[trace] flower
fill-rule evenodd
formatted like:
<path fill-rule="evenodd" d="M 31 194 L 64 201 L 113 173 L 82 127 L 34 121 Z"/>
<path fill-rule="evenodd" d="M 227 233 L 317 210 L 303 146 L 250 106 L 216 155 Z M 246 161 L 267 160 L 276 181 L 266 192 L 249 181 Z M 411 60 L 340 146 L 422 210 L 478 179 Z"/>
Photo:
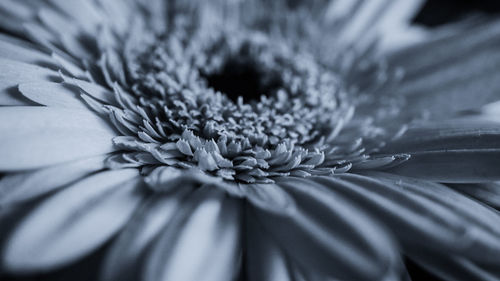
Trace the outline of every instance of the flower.
<path fill-rule="evenodd" d="M 404 256 L 436 275 L 450 280 L 497 279 L 500 247 L 500 216 L 493 207 L 498 207 L 498 195 L 500 136 L 496 90 L 498 52 L 486 45 L 499 35 L 499 22 L 489 20 L 471 21 L 434 33 L 404 27 L 405 20 L 416 7 L 414 0 L 391 4 L 391 10 L 378 0 L 350 6 L 348 1 L 247 1 L 109 1 L 5 1 L 0 4 L 2 14 L 0 44 L 0 170 L 5 173 L 0 182 L 2 225 L 10 225 L 3 239 L 2 268 L 11 275 L 45 272 L 62 268 L 108 245 L 98 260 L 101 280 L 331 280 L 397 280 L 407 278 Z M 385 59 L 376 47 L 379 37 L 388 49 L 395 40 L 402 45 Z"/>

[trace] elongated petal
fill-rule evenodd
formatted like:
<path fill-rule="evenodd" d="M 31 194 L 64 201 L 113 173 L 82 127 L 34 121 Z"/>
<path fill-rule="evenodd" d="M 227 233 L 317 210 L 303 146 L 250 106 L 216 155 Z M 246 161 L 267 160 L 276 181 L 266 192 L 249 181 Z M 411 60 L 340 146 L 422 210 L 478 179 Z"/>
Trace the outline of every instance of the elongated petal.
<path fill-rule="evenodd" d="M 162 196 L 156 195 L 148 199 L 142 207 L 138 209 L 136 213 L 109 250 L 102 268 L 101 276 L 102 280 L 120 280 L 124 281 L 129 280 L 140 280 L 139 274 L 141 263 L 139 262 L 143 256 L 147 247 L 154 238 L 158 236 L 177 211 L 185 196 L 191 189 L 184 185 L 179 192 Z"/>
<path fill-rule="evenodd" d="M 422 0 L 411 0 L 407 1 L 396 1 L 398 2 L 391 1 L 386 11 L 385 10 L 382 19 L 375 19 L 382 25 L 378 28 L 382 29 L 382 33 L 388 33 L 395 28 L 402 27 L 409 25 L 411 20 L 418 12 L 421 7 L 425 2 Z"/>
<path fill-rule="evenodd" d="M 399 49 L 409 45 L 413 45 L 427 38 L 426 33 L 420 28 L 414 26 L 410 26 L 411 19 L 416 15 L 424 2 L 423 0 L 409 0 L 407 1 L 389 1 L 390 3 L 379 20 L 377 18 L 377 26 L 378 34 L 381 38 L 380 41 L 381 49 L 385 51 L 394 51 L 395 49 Z"/>
<path fill-rule="evenodd" d="M 0 10 L 1 18 L 0 22 L 2 26 L 2 29 L 11 32 L 20 36 L 24 36 L 24 31 L 20 23 L 26 20 L 33 19 L 35 16 L 35 11 L 38 6 L 44 5 L 43 1 L 24 1 L 6 0 L 0 2 Z"/>
<path fill-rule="evenodd" d="M 402 177 L 384 178 L 372 176 L 368 177 L 357 175 L 340 175 L 336 178 L 317 178 L 316 181 L 335 187 L 354 200 L 369 213 L 374 214 L 387 225 L 391 228 L 403 245 L 419 245 L 485 262 L 494 262 L 500 251 L 500 243 L 498 226 L 492 226 L 500 217 L 487 207 L 472 201 L 442 185 L 430 183 L 424 181 L 412 182 Z M 419 191 L 418 187 L 419 183 L 421 189 L 431 188 L 437 196 L 430 196 L 429 192 L 425 193 Z M 449 203 L 451 197 L 465 206 L 460 208 L 458 204 Z"/>
<path fill-rule="evenodd" d="M 23 172 L 8 174 L 0 179 L 0 207 L 32 199 L 52 191 L 63 186 L 73 182 L 93 172 L 98 171 L 104 168 L 104 161 L 107 156 L 99 156 L 90 158 L 45 168 L 34 171 Z"/>
<path fill-rule="evenodd" d="M 448 120 L 414 125 L 400 138 L 387 144 L 380 152 L 385 153 L 407 153 L 412 156 L 408 161 L 391 169 L 391 172 L 443 182 L 478 182 L 494 180 L 498 178 L 497 166 L 500 135 L 499 123 L 480 116 L 469 116 Z"/>
<path fill-rule="evenodd" d="M 90 82 L 73 78 L 64 77 L 65 81 L 69 84 L 79 87 L 83 92 L 99 100 L 112 105 L 117 105 L 113 92 L 112 92 L 97 84 Z"/>
<path fill-rule="evenodd" d="M 500 174 L 498 168 L 500 164 L 500 149 L 463 149 L 461 150 L 441 150 L 425 152 L 412 153 L 409 160 L 389 170 L 390 172 L 395 174 L 420 178 L 439 182 L 450 183 L 476 183 L 500 180 Z"/>
<path fill-rule="evenodd" d="M 26 63 L 10 60 L 11 59 L 0 58 L 0 65 L 2 65 L 2 70 L 0 73 L 0 105 L 22 105 L 26 104 L 22 96 L 17 90 L 17 84 L 28 82 L 58 80 L 58 73 L 50 69 Z"/>
<path fill-rule="evenodd" d="M 383 0 L 374 0 L 372 1 L 363 1 L 361 5 L 355 9 L 354 14 L 350 14 L 348 17 L 349 19 L 345 27 L 343 27 L 338 39 L 340 43 L 347 45 L 356 44 L 356 41 L 359 41 L 359 38 L 363 38 L 362 34 L 366 35 L 366 33 L 370 28 L 373 24 L 374 20 L 378 18 L 382 13 L 389 3 L 389 1 Z"/>
<path fill-rule="evenodd" d="M 404 135 L 394 141 L 388 143 L 381 151 L 381 153 L 407 153 L 457 149 L 481 149 L 500 148 L 500 123 L 478 117 L 470 117 L 463 118 L 415 125 L 407 130 Z"/>
<path fill-rule="evenodd" d="M 405 192 L 412 193 L 430 199 L 437 204 L 440 204 L 444 207 L 449 209 L 454 213 L 461 216 L 465 220 L 469 221 L 473 225 L 480 227 L 494 235 L 500 235 L 500 224 L 492 222 L 500 221 L 500 217 L 498 212 L 481 204 L 474 200 L 463 195 L 444 185 L 414 178 L 403 177 L 387 173 L 379 172 L 366 172 L 365 175 L 384 181 L 392 185 L 396 184 L 404 188 Z"/>
<path fill-rule="evenodd" d="M 299 281 L 312 281 L 331 280 L 313 267 L 309 268 L 300 267 L 297 263 L 293 262 L 280 247 L 274 239 L 273 235 L 270 234 L 250 211 L 248 211 L 246 217 L 247 218 L 245 227 L 246 237 L 246 266 L 247 280 L 275 280 L 286 281 L 290 280 Z"/>
<path fill-rule="evenodd" d="M 2 160 L 0 163 L 0 170 L 5 171 L 16 171 L 40 168 L 48 166 L 104 154 L 111 152 L 115 150 L 111 141 L 111 136 L 99 135 L 93 130 L 76 130 L 61 129 L 48 132 L 33 134 L 27 133 L 23 134 L 19 133 L 0 137 L 1 146 L 0 147 L 0 157 Z"/>
<path fill-rule="evenodd" d="M 500 62 L 500 56 L 496 50 L 494 43 L 500 33 L 500 21 L 481 24 L 435 42 L 430 42 L 421 46 L 406 51 L 398 55 L 394 65 L 402 66 L 407 72 L 406 78 L 397 88 L 398 94 L 406 95 L 409 106 L 406 114 L 419 114 L 426 112 L 437 119 L 448 116 L 459 111 L 477 108 L 485 104 L 499 99 L 498 83 L 499 75 L 497 69 Z"/>
<path fill-rule="evenodd" d="M 477 109 L 483 105 L 499 99 L 499 87 L 497 82 L 500 77 L 500 75 L 496 70 L 500 64 L 500 57 L 497 53 L 497 58 L 491 58 L 491 54 L 486 53 L 474 63 L 478 65 L 484 65 L 483 69 L 473 64 L 473 61 L 468 65 L 456 65 L 449 70 L 450 74 L 438 72 L 413 82 L 408 82 L 405 88 L 403 83 L 397 92 L 411 96 L 407 100 L 409 106 L 406 114 L 420 115 L 423 114 L 431 116 L 436 119 L 453 116 L 458 112 Z M 470 69 L 474 72 L 468 74 L 460 73 L 464 69 Z M 450 78 L 443 79 L 446 75 Z"/>
<path fill-rule="evenodd" d="M 438 37 L 434 40 L 429 40 L 420 44 L 414 45 L 393 54 L 389 59 L 394 65 L 403 66 L 408 77 L 413 77 L 431 72 L 433 68 L 449 65 L 458 62 L 457 58 L 465 58 L 479 51 L 483 48 L 493 47 L 491 43 L 497 41 L 500 34 L 500 21 L 496 20 L 485 24 L 476 24 L 465 29 L 462 28 L 446 36 Z"/>
<path fill-rule="evenodd" d="M 295 203 L 291 196 L 281 188 L 279 186 L 272 184 L 253 184 L 249 185 L 235 184 L 233 185 L 222 186 L 230 195 L 248 200 L 253 206 L 264 210 L 267 212 L 282 214 L 290 213 L 295 211 Z"/>
<path fill-rule="evenodd" d="M 140 200 L 137 188 L 139 182 L 137 169 L 103 172 L 78 182 L 66 189 L 49 198 L 22 220 L 10 237 L 3 255 L 3 264 L 8 270 L 23 273 L 54 268 L 67 264 L 91 252 L 107 240 L 123 226 L 135 209 Z"/>
<path fill-rule="evenodd" d="M 108 17 L 112 22 L 113 26 L 120 32 L 125 32 L 129 27 L 129 19 L 131 18 L 131 14 L 134 12 L 132 3 L 135 2 L 126 0 L 124 1 L 108 0 L 98 0 L 99 3 L 108 16 Z"/>
<path fill-rule="evenodd" d="M 94 130 L 98 133 L 102 134 L 111 135 L 116 134 L 114 130 L 107 121 L 101 118 L 90 111 L 84 110 L 44 107 L 4 107 L 0 108 L 0 120 L 3 120 L 0 124 L 0 135 L 5 135 L 14 132 L 38 132 L 49 131 L 55 129 L 83 129 Z"/>
<path fill-rule="evenodd" d="M 69 16 L 73 18 L 79 25 L 89 31 L 94 31 L 97 25 L 104 20 L 96 6 L 93 2 L 87 1 L 79 1 L 73 2 L 62 0 L 50 0 L 51 3 Z"/>
<path fill-rule="evenodd" d="M 46 53 L 41 51 L 37 46 L 30 43 L 26 41 L 15 38 L 4 34 L 0 34 L 0 57 L 3 58 L 27 63 L 31 64 L 35 64 L 39 63 L 48 64 L 53 63 L 51 57 Z"/>
<path fill-rule="evenodd" d="M 246 235 L 247 239 L 246 243 L 247 269 L 248 280 L 276 280 L 289 281 L 294 280 L 291 270 L 290 265 L 286 260 L 285 253 L 281 250 L 276 242 L 272 240 L 273 238 L 268 232 L 264 230 L 253 214 L 247 213 Z"/>
<path fill-rule="evenodd" d="M 2 145 L 0 149 L 0 170 L 16 170 L 31 169 L 107 153 L 114 150 L 111 139 L 116 135 L 114 131 L 105 121 L 91 113 L 83 111 L 43 107 L 5 107 L 0 109 L 0 141 Z"/>
<path fill-rule="evenodd" d="M 450 186 L 454 189 L 466 194 L 483 202 L 495 208 L 500 209 L 500 182 L 488 182 L 490 183 L 470 184 L 457 184 Z"/>
<path fill-rule="evenodd" d="M 92 60 L 92 44 L 88 42 L 94 39 L 88 38 L 85 40 L 80 40 L 85 36 L 81 27 L 75 24 L 72 20 L 55 9 L 42 9 L 38 11 L 38 17 L 48 31 L 56 36 L 56 42 L 66 50 L 68 54 L 70 54 L 76 58 Z"/>
<path fill-rule="evenodd" d="M 167 226 L 164 233 L 157 242 L 153 245 L 153 249 L 146 262 L 145 274 L 143 280 L 194 280 L 198 281 L 209 280 L 218 281 L 233 280 L 238 269 L 239 264 L 240 244 L 240 201 L 225 197 L 225 193 L 207 186 L 204 190 L 199 190 L 181 206 L 178 213 Z"/>
<path fill-rule="evenodd" d="M 293 261 L 302 266 L 317 272 L 322 276 L 349 280 L 380 279 L 392 274 L 399 269 L 398 260 L 395 248 L 390 239 L 390 235 L 376 225 L 371 218 L 360 212 L 345 198 L 312 181 L 295 178 L 280 179 L 278 183 L 285 191 L 291 194 L 296 202 L 296 211 L 283 214 L 274 214 L 257 207 L 254 211 L 258 220 Z"/>
<path fill-rule="evenodd" d="M 34 82 L 30 83 L 24 83 L 19 85 L 19 90 L 24 96 L 33 101 L 42 105 L 66 108 L 72 108 L 84 110 L 88 109 L 80 95 L 79 90 L 71 87 L 71 86 L 53 82 Z"/>

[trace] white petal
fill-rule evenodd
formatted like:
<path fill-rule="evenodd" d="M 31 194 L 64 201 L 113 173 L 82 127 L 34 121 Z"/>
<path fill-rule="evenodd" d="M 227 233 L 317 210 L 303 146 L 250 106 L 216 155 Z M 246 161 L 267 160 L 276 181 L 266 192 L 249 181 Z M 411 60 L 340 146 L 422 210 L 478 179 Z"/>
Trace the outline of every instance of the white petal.
<path fill-rule="evenodd" d="M 381 38 L 380 40 L 381 48 L 386 51 L 410 45 L 409 43 L 415 43 L 422 40 L 426 34 L 420 29 L 413 26 L 410 28 L 411 19 L 416 15 L 424 3 L 424 0 L 408 0 L 404 1 L 391 1 L 388 7 L 380 18 L 375 21 L 377 21 L 376 25 L 377 33 Z"/>
<path fill-rule="evenodd" d="M 446 38 L 420 45 L 401 52 L 392 58 L 393 65 L 402 67 L 405 71 L 405 77 L 396 90 L 397 94 L 407 96 L 408 110 L 405 114 L 420 114 L 424 111 L 437 119 L 448 116 L 462 110 L 475 109 L 485 104 L 499 99 L 499 94 L 500 87 L 497 82 L 500 78 L 500 74 L 496 71 L 500 62 L 500 57 L 495 46 L 494 42 L 500 33 L 500 20 L 481 24 Z"/>
<path fill-rule="evenodd" d="M 0 136 L 7 133 L 18 132 L 39 132 L 48 131 L 54 129 L 86 129 L 93 130 L 102 134 L 111 135 L 116 135 L 114 130 L 106 120 L 87 110 L 82 110 L 46 107 L 0 107 Z"/>
<path fill-rule="evenodd" d="M 365 1 L 357 8 L 353 14 L 350 14 L 349 19 L 346 26 L 343 27 L 337 39 L 340 43 L 345 45 L 356 44 L 360 41 L 360 38 L 367 37 L 367 31 L 372 27 L 373 23 L 380 15 L 388 4 L 388 1 L 384 0 L 373 0 L 369 1 Z"/>
<path fill-rule="evenodd" d="M 96 130 L 64 130 L 62 129 L 49 132 L 44 132 L 33 134 L 12 134 L 5 136 L 0 136 L 0 141 L 2 144 L 0 147 L 0 170 L 5 171 L 14 171 L 34 169 L 89 157 L 106 154 L 115 150 L 111 140 L 112 136 L 108 136 L 96 134 Z"/>
<path fill-rule="evenodd" d="M 235 185 L 239 189 L 234 188 L 227 191 L 234 196 L 242 197 L 249 201 L 254 206 L 269 212 L 280 214 L 292 213 L 296 211 L 295 203 L 291 196 L 285 192 L 278 186 L 274 184 L 257 184 L 243 185 L 239 184 Z"/>
<path fill-rule="evenodd" d="M 25 201 L 47 193 L 79 179 L 95 171 L 103 169 L 106 156 L 99 156 L 54 166 L 38 170 L 8 174 L 0 179 L 0 208 L 3 206 Z"/>
<path fill-rule="evenodd" d="M 9 271 L 26 273 L 34 271 L 49 270 L 72 262 L 91 252 L 106 241 L 126 223 L 138 204 L 141 197 L 136 193 L 139 181 L 136 169 L 103 172 L 78 182 L 64 190 L 50 197 L 23 219 L 9 238 L 3 257 L 3 264 Z"/>
<path fill-rule="evenodd" d="M 207 187 L 196 192 L 181 208 L 172 222 L 168 224 L 164 234 L 154 246 L 152 252 L 146 261 L 144 280 L 171 280 L 198 281 L 211 280 L 216 281 L 233 280 L 238 269 L 240 248 L 240 225 L 241 213 L 239 205 L 241 201 L 225 197 L 225 193 L 212 187 Z"/>
<path fill-rule="evenodd" d="M 72 75 L 77 78 L 85 78 L 86 76 L 85 72 L 79 64 L 70 57 L 67 55 L 63 53 L 57 53 L 53 52 L 51 56 L 54 61 L 57 62 L 60 67 L 65 70 Z"/>
<path fill-rule="evenodd" d="M 289 261 L 286 260 L 285 254 L 273 240 L 270 234 L 263 228 L 252 214 L 248 213 L 246 217 L 247 219 L 246 232 L 247 242 L 245 246 L 247 257 L 247 270 L 248 280 L 273 280 L 288 281 L 294 280 L 290 267 Z"/>
<path fill-rule="evenodd" d="M 17 85 L 21 83 L 30 82 L 59 80 L 58 73 L 50 69 L 26 63 L 10 60 L 11 59 L 0 58 L 0 65 L 2 66 L 2 70 L 0 73 L 0 105 L 24 105 L 23 98 L 17 90 Z"/>
<path fill-rule="evenodd" d="M 88 109 L 80 95 L 79 90 L 72 86 L 59 83 L 49 82 L 33 82 L 31 83 L 24 83 L 19 85 L 19 91 L 26 97 L 31 100 L 40 104 L 48 106 L 69 108 Z"/>
<path fill-rule="evenodd" d="M 190 187 L 183 187 L 178 193 L 164 195 L 154 194 L 136 213 L 112 245 L 102 266 L 101 279 L 112 281 L 117 280 L 124 281 L 141 279 L 137 274 L 141 265 L 140 261 L 147 247 L 151 242 L 161 231 L 174 215 L 185 197 L 186 193 L 190 191 Z"/>
<path fill-rule="evenodd" d="M 35 15 L 35 7 L 38 5 L 43 5 L 42 1 L 25 1 L 5 0 L 0 2 L 0 21 L 2 28 L 11 32 L 18 34 L 22 36 L 24 34 L 23 29 L 21 23 L 27 20 L 32 19 Z"/>
<path fill-rule="evenodd" d="M 41 63 L 53 63 L 51 56 L 43 52 L 36 46 L 28 42 L 2 34 L 0 34 L 0 57 L 16 61 L 24 62 L 32 64 Z"/>
<path fill-rule="evenodd" d="M 389 1 L 391 2 L 384 14 L 382 19 L 377 19 L 377 21 L 380 21 L 383 32 L 389 32 L 393 28 L 401 26 L 409 25 L 412 19 L 418 12 L 421 8 L 424 3 L 424 0 L 409 0 L 405 1 Z"/>
<path fill-rule="evenodd" d="M 102 9 L 107 13 L 108 17 L 112 22 L 113 26 L 120 32 L 125 32 L 129 27 L 129 19 L 131 18 L 131 14 L 134 12 L 134 8 L 130 1 L 126 0 L 98 0 L 98 2 L 102 7 Z"/>
<path fill-rule="evenodd" d="M 412 153 L 410 159 L 395 167 L 388 170 L 389 172 L 400 175 L 414 177 L 438 182 L 449 183 L 477 183 L 493 181 L 500 181 L 500 175 L 499 171 L 500 161 L 500 149 L 496 148 L 492 149 L 452 149 L 448 150 L 444 149 L 440 150 L 424 152 Z"/>
<path fill-rule="evenodd" d="M 27 19 L 33 16 L 35 8 L 39 6 L 40 4 L 43 5 L 40 1 L 22 1 L 8 0 L 4 0 L 0 5 L 0 10 L 4 11 L 11 16 L 15 17 L 19 19 Z"/>
<path fill-rule="evenodd" d="M 472 116 L 468 116 L 463 118 L 456 118 L 444 121 L 436 121 L 414 125 L 405 132 L 402 136 L 395 140 L 390 142 L 379 151 L 383 154 L 426 152 L 441 150 L 460 149 L 474 149 L 499 148 L 500 134 L 500 122 L 493 122 L 482 117 Z"/>
<path fill-rule="evenodd" d="M 451 183 L 475 183 L 500 179 L 497 168 L 500 151 L 500 123 L 483 116 L 466 116 L 448 120 L 423 123 L 414 125 L 409 129 L 400 138 L 388 143 L 380 152 L 384 154 L 405 153 L 410 154 L 411 158 L 406 162 L 391 169 L 394 173 L 427 179 L 435 181 Z"/>
<path fill-rule="evenodd" d="M 387 173 L 377 172 L 366 172 L 365 174 L 378 179 L 386 181 L 390 186 L 395 184 L 405 187 L 404 192 L 408 194 L 415 193 L 428 198 L 431 198 L 433 202 L 451 209 L 453 213 L 459 215 L 462 220 L 467 220 L 470 226 L 477 225 L 492 233 L 496 236 L 500 236 L 500 218 L 497 211 L 487 207 L 480 203 L 444 185 L 417 179 L 398 176 Z"/>
<path fill-rule="evenodd" d="M 0 143 L 3 143 L 0 147 L 0 170 L 10 170 L 31 169 L 107 153 L 115 150 L 111 139 L 116 135 L 107 123 L 99 117 L 89 112 L 56 108 L 42 107 L 2 107 L 0 111 Z"/>
<path fill-rule="evenodd" d="M 56 47 L 53 42 L 57 42 L 58 40 L 57 36 L 49 31 L 43 26 L 39 24 L 35 23 L 28 22 L 23 24 L 24 32 L 30 40 L 35 42 L 39 45 L 59 54 L 62 52 L 59 47 Z"/>
<path fill-rule="evenodd" d="M 339 18 L 347 17 L 351 15 L 354 9 L 359 2 L 360 1 L 342 0 L 336 0 L 338 1 L 333 1 L 329 4 L 327 13 L 326 18 L 331 21 L 341 19 Z"/>
<path fill-rule="evenodd" d="M 293 196 L 297 211 L 280 214 L 274 214 L 260 208 L 253 208 L 253 212 L 266 231 L 275 237 L 275 241 L 292 260 L 299 265 L 320 275 L 343 280 L 365 280 L 371 278 L 378 280 L 400 271 L 401 264 L 397 255 L 397 250 L 392 241 L 391 236 L 370 217 L 361 211 L 359 207 L 331 188 L 317 184 L 313 181 L 296 178 L 285 178 L 277 180 L 277 184 Z"/>
<path fill-rule="evenodd" d="M 458 184 L 452 185 L 452 188 L 466 194 L 495 208 L 500 209 L 500 182 L 487 182 L 489 183 L 475 184 Z"/>
<path fill-rule="evenodd" d="M 500 34 L 500 23 L 499 19 L 482 24 L 476 24 L 471 27 L 458 29 L 444 37 L 439 36 L 435 39 L 403 49 L 398 52 L 393 54 L 389 59 L 394 66 L 403 66 L 407 75 L 413 77 L 419 75 L 429 74 L 427 70 L 433 71 L 455 63 L 460 63 L 461 60 L 469 56 L 479 53 L 485 49 L 494 48 L 493 44 Z"/>
<path fill-rule="evenodd" d="M 101 24 L 103 21 L 101 14 L 97 8 L 92 2 L 88 1 L 78 1 L 56 0 L 50 0 L 51 3 L 58 8 L 74 19 L 80 26 L 88 31 L 94 31 L 98 24 Z"/>
<path fill-rule="evenodd" d="M 337 177 L 319 177 L 313 179 L 338 191 L 345 196 L 356 202 L 360 209 L 374 215 L 379 220 L 388 226 L 405 248 L 417 245 L 422 248 L 437 250 L 462 256 L 478 261 L 490 263 L 495 261 L 500 252 L 500 230 L 498 226 L 499 216 L 486 206 L 473 201 L 441 184 L 392 175 L 385 176 L 378 173 L 368 173 L 369 176 L 349 174 L 338 175 Z"/>
<path fill-rule="evenodd" d="M 64 80 L 69 84 L 74 85 L 78 87 L 85 93 L 92 97 L 111 105 L 117 105 L 116 101 L 114 97 L 114 93 L 95 83 L 90 82 L 74 78 L 66 77 L 63 76 Z"/>

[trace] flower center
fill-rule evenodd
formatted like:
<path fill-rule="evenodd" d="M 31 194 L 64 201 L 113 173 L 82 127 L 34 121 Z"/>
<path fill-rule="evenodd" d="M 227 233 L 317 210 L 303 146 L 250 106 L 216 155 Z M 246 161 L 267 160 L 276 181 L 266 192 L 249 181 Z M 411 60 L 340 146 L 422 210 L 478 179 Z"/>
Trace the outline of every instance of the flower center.
<path fill-rule="evenodd" d="M 247 53 L 242 53 L 238 56 L 228 59 L 220 69 L 212 73 L 202 75 L 208 83 L 208 86 L 227 95 L 235 103 L 240 95 L 245 102 L 258 101 L 261 95 L 269 97 L 282 87 L 282 82 L 279 73 L 268 72 L 260 68 L 258 63 Z"/>
<path fill-rule="evenodd" d="M 316 62 L 314 56 L 277 40 L 272 40 L 261 33 L 248 31 L 235 33 L 226 32 L 172 33 L 152 41 L 147 47 L 141 46 L 133 56 L 127 56 L 127 64 L 130 75 L 134 82 L 130 89 L 137 103 L 140 117 L 144 125 L 138 128 L 136 134 L 116 139 L 115 144 L 129 151 L 136 151 L 131 155 L 122 156 L 119 160 L 142 162 L 151 167 L 174 169 L 194 169 L 205 175 L 241 182 L 272 182 L 272 178 L 287 175 L 306 176 L 312 174 L 327 174 L 348 169 L 348 159 L 358 157 L 357 146 L 348 140 L 336 140 L 339 133 L 352 116 L 353 106 L 337 75 Z"/>

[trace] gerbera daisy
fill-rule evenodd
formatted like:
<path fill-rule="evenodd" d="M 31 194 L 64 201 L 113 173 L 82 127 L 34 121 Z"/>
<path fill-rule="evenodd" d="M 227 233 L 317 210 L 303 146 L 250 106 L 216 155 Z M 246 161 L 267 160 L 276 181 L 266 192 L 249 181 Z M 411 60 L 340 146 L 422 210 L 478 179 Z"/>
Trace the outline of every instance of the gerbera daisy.
<path fill-rule="evenodd" d="M 500 22 L 476 18 L 429 33 L 406 25 L 421 1 L 264 1 L 60 0 L 0 1 L 0 105 L 0 199 L 2 234 L 1 269 L 12 276 L 54 271 L 93 256 L 97 261 L 92 268 L 101 280 L 395 280 L 409 279 L 405 266 L 406 259 L 447 280 L 499 280 L 500 218 L 497 208 L 500 155 L 497 99 L 500 53 L 491 45 L 500 33 Z"/>

